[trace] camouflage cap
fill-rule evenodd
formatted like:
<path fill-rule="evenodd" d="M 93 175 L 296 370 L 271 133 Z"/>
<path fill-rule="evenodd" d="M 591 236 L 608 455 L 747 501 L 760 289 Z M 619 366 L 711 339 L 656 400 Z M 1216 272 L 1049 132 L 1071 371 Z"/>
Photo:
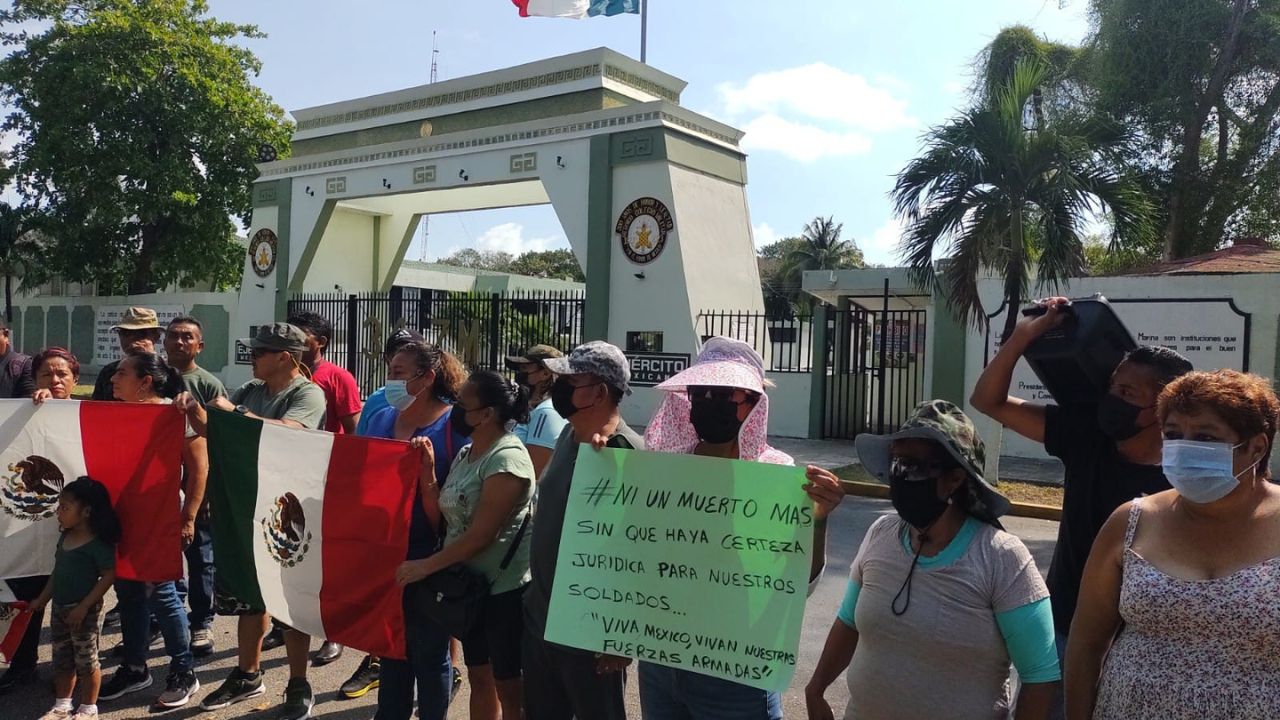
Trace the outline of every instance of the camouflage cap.
<path fill-rule="evenodd" d="M 563 357 L 564 353 L 554 347 L 544 344 L 538 344 L 530 347 L 521 355 L 508 355 L 505 360 L 507 367 L 514 370 L 518 370 L 520 366 L 530 364 L 540 364 L 547 359 Z"/>
<path fill-rule="evenodd" d="M 270 324 L 259 326 L 255 337 L 240 339 L 241 343 L 253 349 L 258 349 L 276 352 L 302 352 L 306 349 L 307 336 L 302 330 L 295 326 L 287 323 L 279 322 Z"/>
<path fill-rule="evenodd" d="M 899 431 L 890 435 L 859 435 L 855 440 L 855 446 L 864 469 L 881 480 L 887 482 L 893 440 L 913 438 L 934 440 L 971 476 L 971 512 L 980 517 L 993 519 L 1009 512 L 1009 502 L 983 476 L 985 464 L 985 446 L 972 420 L 955 404 L 942 400 L 929 400 L 918 405 Z"/>
<path fill-rule="evenodd" d="M 591 341 L 574 348 L 567 357 L 554 357 L 543 360 L 543 366 L 558 375 L 589 374 L 595 375 L 609 385 L 630 395 L 630 363 L 618 347 L 603 341 Z"/>

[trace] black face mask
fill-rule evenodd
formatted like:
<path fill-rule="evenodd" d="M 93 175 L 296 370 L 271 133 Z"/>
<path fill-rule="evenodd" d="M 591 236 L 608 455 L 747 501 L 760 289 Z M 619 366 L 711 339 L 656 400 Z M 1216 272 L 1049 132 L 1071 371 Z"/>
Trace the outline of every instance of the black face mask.
<path fill-rule="evenodd" d="M 529 373 L 524 371 L 517 371 L 515 374 L 515 382 L 519 385 L 527 387 L 531 387 L 529 380 Z"/>
<path fill-rule="evenodd" d="M 582 408 L 577 407 L 573 401 L 573 395 L 577 388 L 565 380 L 557 380 L 552 386 L 550 393 L 554 410 L 567 420 Z"/>
<path fill-rule="evenodd" d="M 932 477 L 924 479 L 909 479 L 906 471 L 896 465 L 891 467 L 889 474 L 890 496 L 894 508 L 902 519 L 919 530 L 923 531 L 930 527 L 947 509 L 948 501 L 938 498 L 936 479 Z"/>
<path fill-rule="evenodd" d="M 1145 428 L 1138 425 L 1137 419 L 1139 415 L 1145 408 L 1131 404 L 1108 392 L 1099 403 L 1097 411 L 1097 418 L 1100 431 L 1115 442 L 1123 442 L 1136 436 Z"/>
<path fill-rule="evenodd" d="M 700 398 L 691 402 L 690 420 L 699 438 L 707 443 L 720 444 L 729 442 L 737 438 L 743 423 L 737 419 L 738 405 L 730 399 Z"/>
<path fill-rule="evenodd" d="M 470 424 L 467 420 L 467 410 L 458 405 L 454 405 L 450 414 L 450 424 L 453 431 L 460 436 L 469 438 L 474 432 L 477 426 Z M 475 408 L 478 410 L 483 408 Z"/>

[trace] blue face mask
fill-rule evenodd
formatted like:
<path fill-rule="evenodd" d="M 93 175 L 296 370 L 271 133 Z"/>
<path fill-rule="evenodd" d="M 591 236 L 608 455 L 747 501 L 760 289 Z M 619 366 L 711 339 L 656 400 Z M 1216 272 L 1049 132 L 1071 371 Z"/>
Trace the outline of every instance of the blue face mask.
<path fill-rule="evenodd" d="M 410 381 L 402 380 L 388 380 L 385 385 L 384 396 L 390 406 L 398 411 L 402 412 L 412 405 L 417 398 L 408 391 L 407 384 Z"/>
<path fill-rule="evenodd" d="M 1233 451 L 1244 444 L 1233 446 L 1228 443 L 1179 440 L 1165 440 L 1163 444 L 1162 463 L 1164 474 L 1175 490 L 1188 501 L 1199 504 L 1207 504 L 1222 499 L 1239 485 L 1238 475 L 1233 472 Z M 1255 462 L 1239 474 L 1249 472 L 1257 463 Z"/>

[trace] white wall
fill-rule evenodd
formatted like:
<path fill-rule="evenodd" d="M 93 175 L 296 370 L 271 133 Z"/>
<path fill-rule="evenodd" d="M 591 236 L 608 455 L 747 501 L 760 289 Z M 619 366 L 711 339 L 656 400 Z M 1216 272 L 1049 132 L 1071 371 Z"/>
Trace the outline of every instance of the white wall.
<path fill-rule="evenodd" d="M 1170 345 L 1187 356 L 1198 369 L 1245 369 L 1266 376 L 1272 376 L 1276 367 L 1277 319 L 1280 315 L 1280 276 L 1264 274 L 1085 278 L 1075 280 L 1061 293 L 1070 297 L 1087 297 L 1099 291 L 1113 302 L 1117 313 L 1140 344 Z M 972 390 L 990 352 L 987 337 L 971 330 L 966 343 L 966 388 Z M 1042 446 L 1006 431 L 1001 454 L 1022 457 L 1047 458 Z M 1038 381 L 1026 363 L 1020 363 L 1015 373 L 1012 394 L 1026 397 L 1037 393 Z M 1225 339 L 1237 335 L 1242 319 L 1225 303 L 1204 301 L 1229 298 L 1240 312 L 1249 314 L 1248 355 L 1243 355 L 1245 337 L 1231 343 Z M 999 308 L 1001 289 L 998 280 L 986 280 L 979 284 L 984 307 Z M 998 429 L 992 421 L 968 408 L 984 437 L 994 437 Z M 1001 331 L 1004 315 L 992 319 L 994 335 Z M 1194 337 L 1220 337 L 1216 344 L 1190 339 Z M 1132 303 L 1125 300 L 1164 300 L 1159 303 Z"/>
<path fill-rule="evenodd" d="M 310 292 L 343 292 L 350 293 L 372 291 L 373 265 L 373 244 L 375 216 L 348 211 L 338 207 L 334 211 L 324 231 L 324 235 L 312 262 L 306 280 Z M 291 256 L 302 252 L 306 242 L 298 243 L 296 234 L 295 242 L 291 244 Z"/>
<path fill-rule="evenodd" d="M 811 373 L 772 373 L 767 373 L 767 377 L 775 383 L 775 387 L 767 390 L 770 401 L 769 434 L 774 436 L 803 438 L 808 437 L 809 427 L 810 396 L 813 377 Z"/>

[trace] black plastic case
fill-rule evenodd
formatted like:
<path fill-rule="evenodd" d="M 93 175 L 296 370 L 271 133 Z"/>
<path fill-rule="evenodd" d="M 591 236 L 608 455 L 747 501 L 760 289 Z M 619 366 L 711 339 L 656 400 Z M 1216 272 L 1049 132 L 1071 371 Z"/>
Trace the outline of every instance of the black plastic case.
<path fill-rule="evenodd" d="M 1075 299 L 1064 310 L 1064 320 L 1061 325 L 1045 334 L 1030 345 L 1023 357 L 1058 404 L 1062 406 L 1097 403 L 1108 390 L 1110 377 L 1128 352 L 1138 346 L 1105 297 L 1098 293 L 1091 298 Z M 1023 311 L 1023 315 L 1036 315 L 1045 313 L 1044 307 L 1036 306 Z"/>

